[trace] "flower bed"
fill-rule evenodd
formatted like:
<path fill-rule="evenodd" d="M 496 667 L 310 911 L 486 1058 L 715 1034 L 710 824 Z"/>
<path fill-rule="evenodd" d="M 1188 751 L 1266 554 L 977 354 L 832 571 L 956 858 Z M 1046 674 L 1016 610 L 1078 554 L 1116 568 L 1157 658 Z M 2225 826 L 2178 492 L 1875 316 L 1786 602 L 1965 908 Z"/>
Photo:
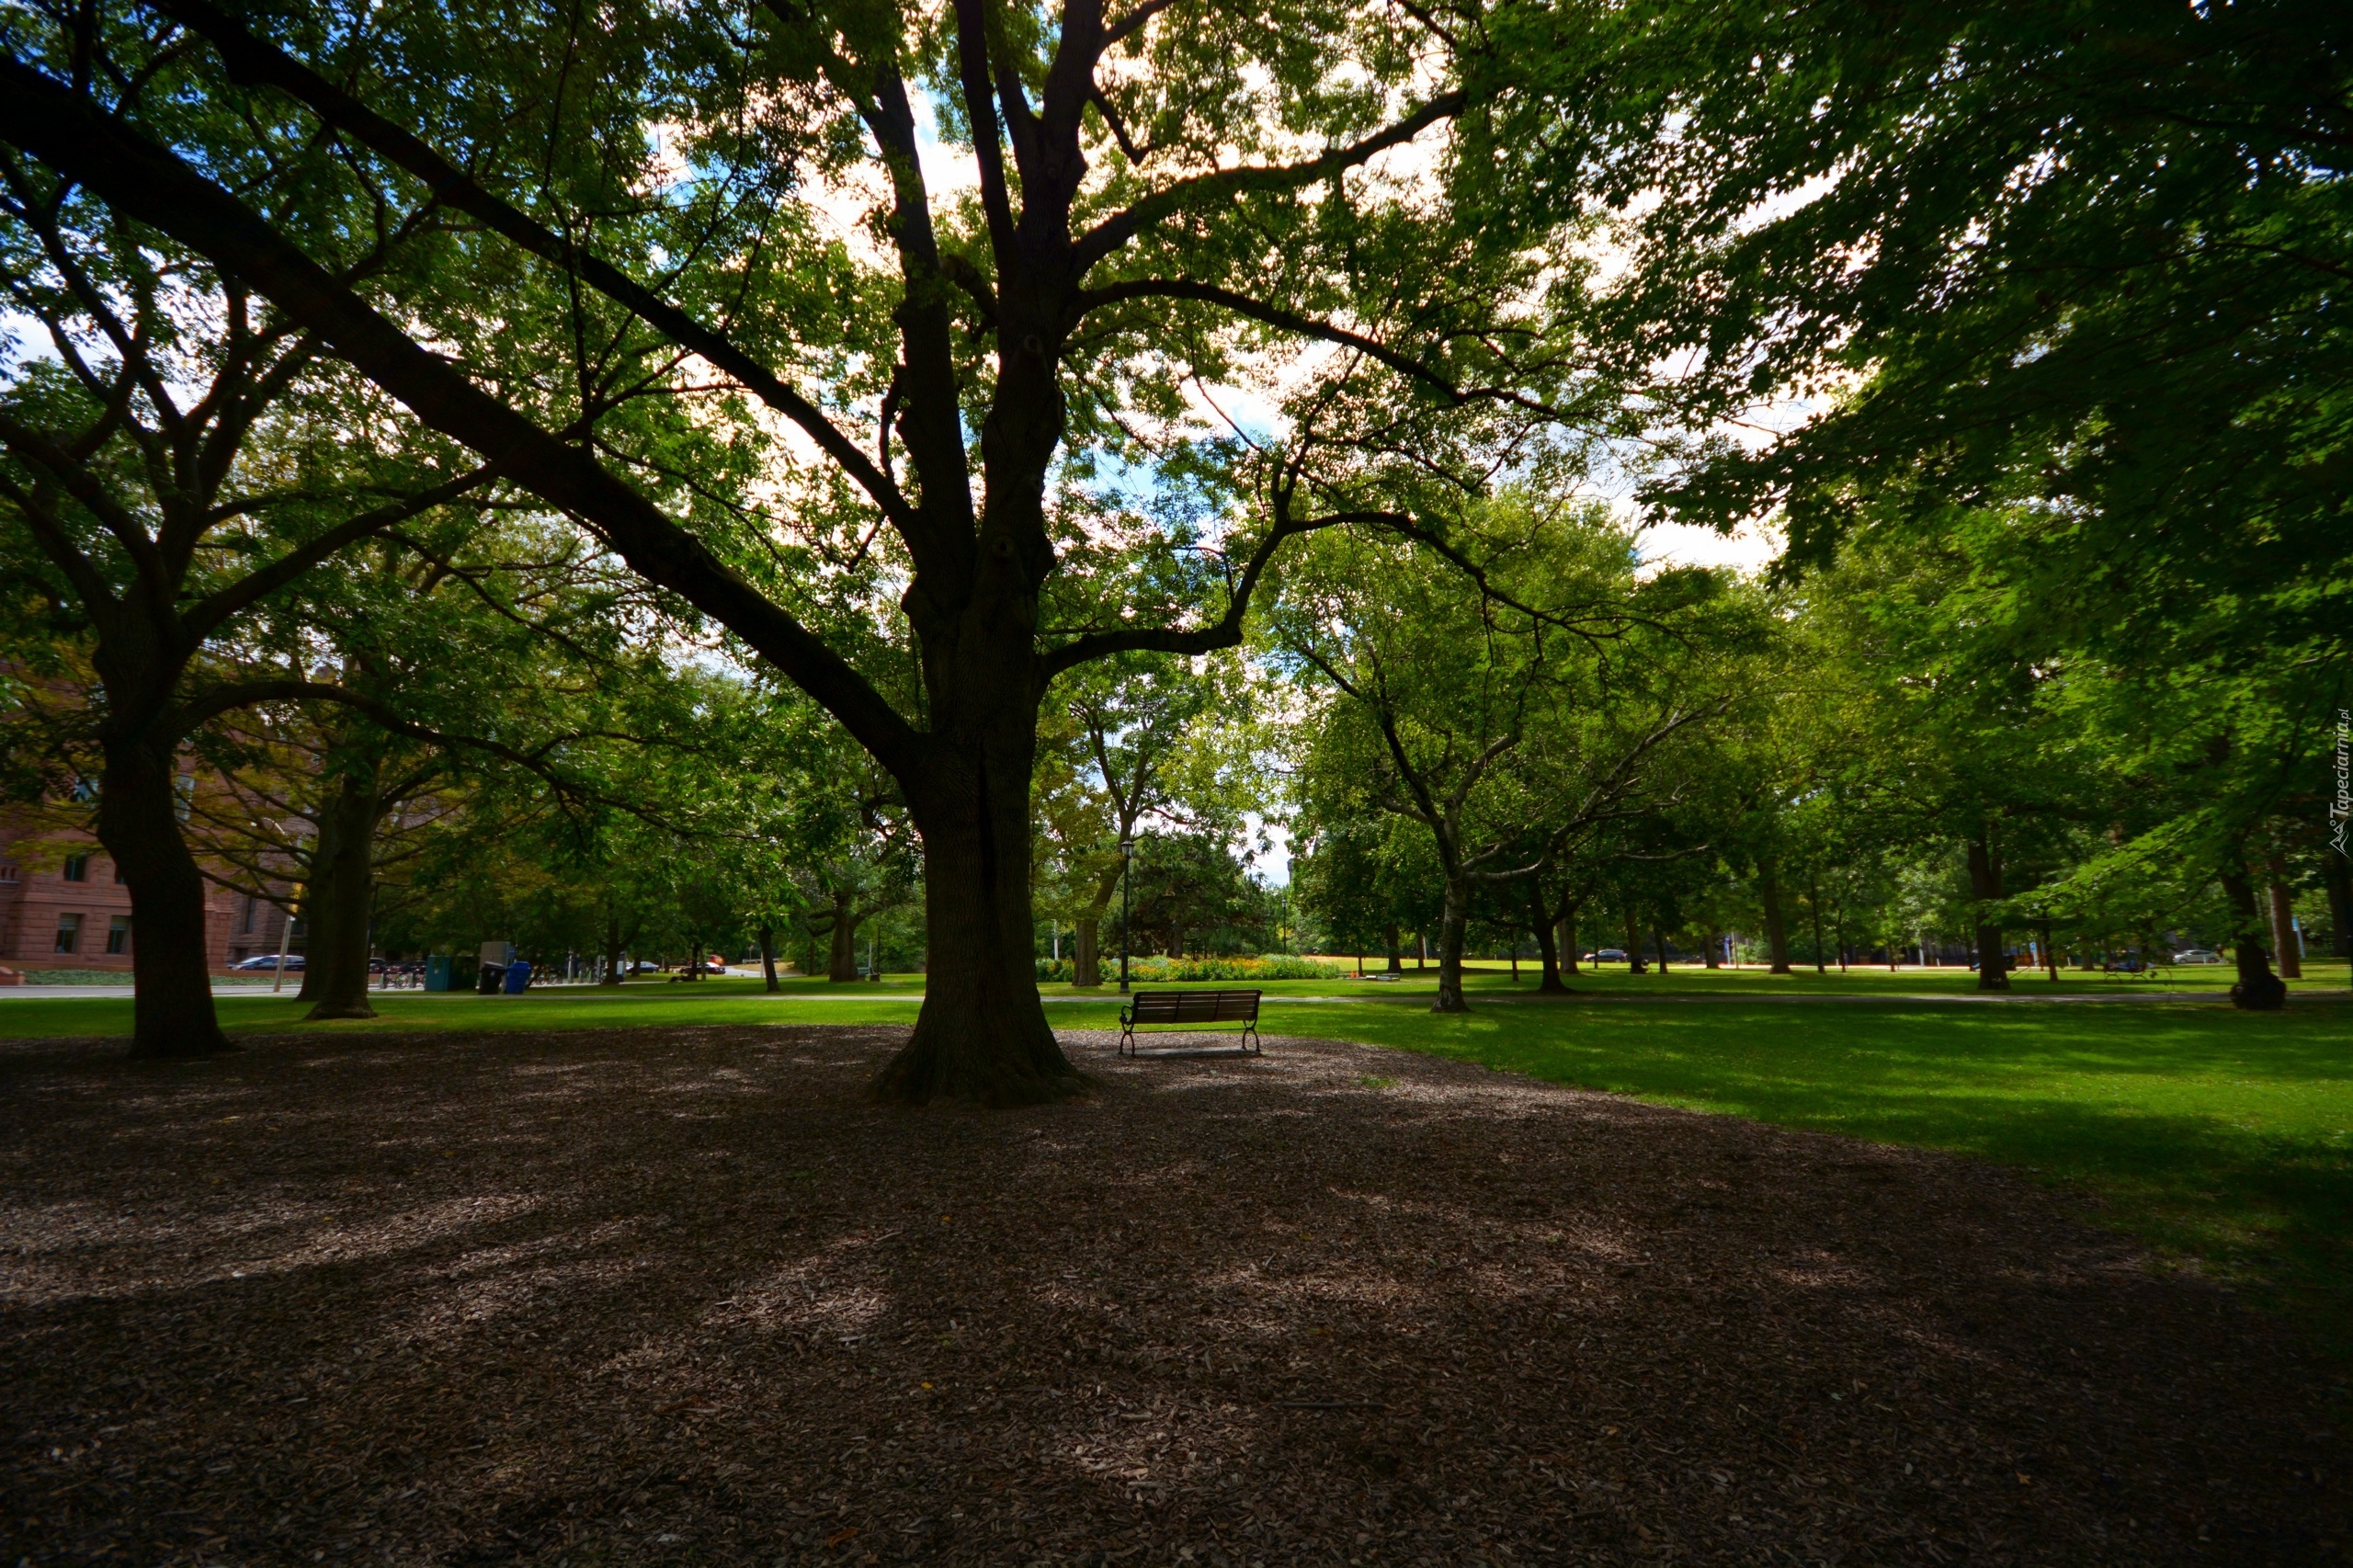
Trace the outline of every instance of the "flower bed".
<path fill-rule="evenodd" d="M 1258 956 L 1207 956 L 1173 959 L 1159 956 L 1130 959 L 1129 972 L 1131 983 L 1163 983 L 1222 981 L 1259 981 L 1336 978 L 1350 973 L 1347 966 L 1297 956 L 1280 954 Z M 1037 977 L 1041 981 L 1070 982 L 1074 974 L 1073 960 L 1037 960 Z M 1116 980 L 1119 960 L 1114 957 L 1103 960 L 1098 967 L 1107 983 Z"/>

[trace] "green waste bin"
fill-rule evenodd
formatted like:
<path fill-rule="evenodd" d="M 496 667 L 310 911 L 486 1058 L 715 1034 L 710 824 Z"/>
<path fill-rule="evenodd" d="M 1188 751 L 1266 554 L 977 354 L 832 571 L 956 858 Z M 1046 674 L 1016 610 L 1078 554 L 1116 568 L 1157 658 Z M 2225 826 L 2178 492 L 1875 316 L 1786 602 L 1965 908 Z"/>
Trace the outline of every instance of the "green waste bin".
<path fill-rule="evenodd" d="M 452 988 L 453 960 L 450 955 L 429 955 L 426 960 L 425 988 L 427 992 L 449 992 Z"/>

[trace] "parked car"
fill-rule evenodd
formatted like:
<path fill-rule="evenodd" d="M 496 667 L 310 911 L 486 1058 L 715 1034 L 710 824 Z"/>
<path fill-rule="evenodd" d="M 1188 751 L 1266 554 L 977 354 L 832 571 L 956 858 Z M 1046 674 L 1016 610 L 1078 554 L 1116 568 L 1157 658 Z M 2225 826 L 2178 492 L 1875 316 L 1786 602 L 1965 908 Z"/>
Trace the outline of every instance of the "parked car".
<path fill-rule="evenodd" d="M 1603 948 L 1586 956 L 1586 961 L 1594 962 L 1629 962 L 1629 956 L 1624 949 L 1614 948 Z"/>
<path fill-rule="evenodd" d="M 230 965 L 233 971 L 276 971 L 279 963 L 278 955 L 266 952 Z M 285 967 L 289 973 L 305 968 L 304 955 L 290 954 L 286 957 Z"/>
<path fill-rule="evenodd" d="M 621 971 L 624 976 L 631 976 L 660 972 L 660 965 L 653 960 L 639 960 L 622 966 Z"/>
<path fill-rule="evenodd" d="M 2217 952 L 2211 949 L 2192 948 L 2175 954 L 2172 960 L 2175 965 L 2218 965 L 2227 961 Z"/>

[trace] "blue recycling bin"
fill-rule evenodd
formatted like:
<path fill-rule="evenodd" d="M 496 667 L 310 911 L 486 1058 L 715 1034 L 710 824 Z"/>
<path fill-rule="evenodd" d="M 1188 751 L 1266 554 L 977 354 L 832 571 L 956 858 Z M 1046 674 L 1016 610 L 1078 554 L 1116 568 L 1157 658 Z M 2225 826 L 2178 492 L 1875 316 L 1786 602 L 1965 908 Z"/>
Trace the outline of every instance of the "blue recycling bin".
<path fill-rule="evenodd" d="M 426 960 L 424 989 L 429 992 L 448 992 L 452 989 L 453 974 L 453 960 L 450 955 L 428 955 Z"/>
<path fill-rule="evenodd" d="M 506 964 L 503 983 L 505 994 L 515 995 L 524 994 L 531 972 L 531 967 L 527 960 L 517 959 Z"/>

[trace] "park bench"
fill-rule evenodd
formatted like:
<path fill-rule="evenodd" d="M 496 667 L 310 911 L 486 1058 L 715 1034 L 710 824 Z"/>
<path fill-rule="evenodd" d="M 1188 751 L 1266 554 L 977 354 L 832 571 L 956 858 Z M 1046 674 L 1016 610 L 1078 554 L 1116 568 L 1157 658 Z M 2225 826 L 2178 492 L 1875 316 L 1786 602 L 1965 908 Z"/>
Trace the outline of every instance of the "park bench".
<path fill-rule="evenodd" d="M 1191 1026 L 1233 1022 L 1241 1024 L 1240 1041 L 1244 1051 L 1261 1051 L 1257 1030 L 1257 1017 L 1262 993 L 1257 990 L 1228 990 L 1199 991 L 1178 990 L 1135 994 L 1131 1003 L 1120 1015 L 1121 1037 L 1120 1054 L 1136 1054 L 1135 1029 L 1151 1026 Z"/>

